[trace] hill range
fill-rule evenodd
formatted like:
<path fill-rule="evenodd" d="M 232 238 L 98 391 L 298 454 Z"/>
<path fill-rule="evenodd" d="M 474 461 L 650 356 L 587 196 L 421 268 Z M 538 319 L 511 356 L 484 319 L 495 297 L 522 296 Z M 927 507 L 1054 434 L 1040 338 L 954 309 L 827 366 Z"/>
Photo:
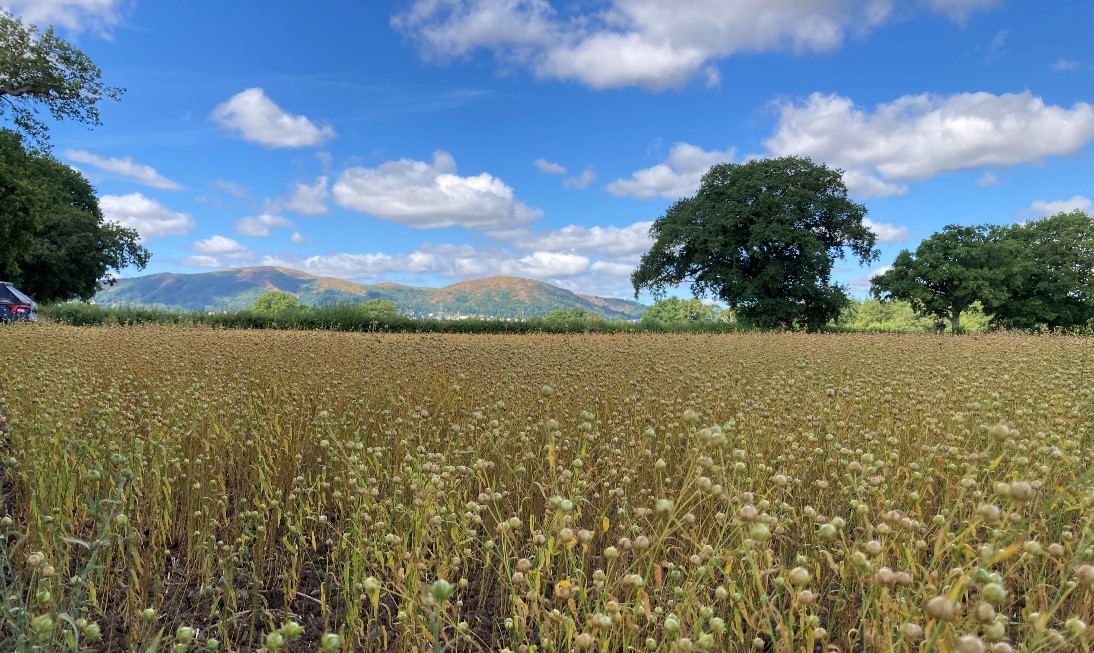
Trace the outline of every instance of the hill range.
<path fill-rule="evenodd" d="M 103 288 L 95 297 L 95 303 L 106 306 L 126 305 L 190 311 L 235 311 L 250 308 L 259 296 L 270 290 L 280 290 L 295 295 L 301 303 L 310 306 L 341 303 L 356 303 L 376 299 L 392 301 L 403 314 L 418 317 L 441 317 L 474 316 L 509 319 L 539 317 L 557 309 L 580 308 L 603 315 L 610 319 L 638 319 L 647 307 L 635 301 L 579 294 L 544 282 L 516 277 L 498 276 L 461 282 L 440 288 L 417 287 L 391 283 L 361 284 L 335 278 L 317 276 L 289 268 L 261 266 L 192 274 L 162 273 L 117 280 L 115 285 Z"/>

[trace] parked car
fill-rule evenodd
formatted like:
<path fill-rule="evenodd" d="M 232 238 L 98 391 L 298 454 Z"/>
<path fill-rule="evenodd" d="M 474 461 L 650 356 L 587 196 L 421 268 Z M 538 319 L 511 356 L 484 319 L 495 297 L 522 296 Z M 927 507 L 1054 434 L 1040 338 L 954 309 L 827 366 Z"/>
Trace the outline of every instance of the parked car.
<path fill-rule="evenodd" d="M 33 322 L 37 321 L 37 304 L 31 299 L 8 282 L 0 281 L 0 322 L 28 321 Z"/>

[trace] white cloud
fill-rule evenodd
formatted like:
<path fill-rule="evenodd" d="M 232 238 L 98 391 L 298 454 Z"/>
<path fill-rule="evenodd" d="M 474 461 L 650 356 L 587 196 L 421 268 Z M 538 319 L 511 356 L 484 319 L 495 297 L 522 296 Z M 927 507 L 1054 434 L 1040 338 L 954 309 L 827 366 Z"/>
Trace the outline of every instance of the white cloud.
<path fill-rule="evenodd" d="M 636 171 L 630 179 L 618 179 L 610 183 L 607 187 L 608 192 L 615 196 L 629 196 L 641 199 L 663 198 L 676 199 L 692 195 L 698 190 L 703 176 L 714 164 L 733 161 L 736 155 L 734 147 L 723 151 L 707 151 L 697 146 L 686 143 L 675 143 L 666 161 L 649 168 Z"/>
<path fill-rule="evenodd" d="M 0 6 L 20 18 L 43 29 L 52 26 L 75 32 L 90 30 L 105 34 L 120 23 L 124 17 L 127 2 L 123 0 L 5 0 Z"/>
<path fill-rule="evenodd" d="M 628 263 L 614 262 L 598 260 L 591 265 L 591 270 L 594 272 L 614 277 L 618 277 L 629 278 L 636 267 L 634 264 Z"/>
<path fill-rule="evenodd" d="M 579 292 L 628 297 L 634 292 L 630 289 L 629 276 L 634 267 L 633 263 L 611 259 L 593 260 L 588 256 L 571 253 L 540 251 L 517 253 L 501 248 L 480 248 L 468 245 L 450 245 L 425 245 L 415 250 L 398 254 L 383 252 L 352 253 L 344 252 L 306 257 L 264 257 L 260 264 L 286 266 L 318 275 L 365 281 L 381 281 L 394 276 L 404 283 L 415 278 L 427 283 L 439 278 L 455 281 L 499 275 L 507 275 L 538 279 Z"/>
<path fill-rule="evenodd" d="M 1075 195 L 1069 199 L 1053 201 L 1036 200 L 1022 214 L 1041 217 L 1055 215 L 1062 212 L 1080 211 L 1089 212 L 1094 204 L 1091 199 L 1081 195 Z"/>
<path fill-rule="evenodd" d="M 697 76 L 710 85 L 721 79 L 715 64 L 720 60 L 739 53 L 831 51 L 841 46 L 849 34 L 862 34 L 890 20 L 895 0 L 627 0 L 612 0 L 583 4 L 544 0 L 415 0 L 408 9 L 391 19 L 394 27 L 418 42 L 426 58 L 447 61 L 483 50 L 492 51 L 502 67 L 524 66 L 542 78 L 575 80 L 595 88 L 634 86 L 659 89 L 681 87 Z M 990 8 L 997 0 L 931 0 L 931 8 L 959 20 L 975 10 Z"/>
<path fill-rule="evenodd" d="M 587 167 L 578 175 L 569 177 L 563 181 L 563 185 L 568 188 L 579 189 L 584 189 L 590 186 L 597 178 L 597 172 L 591 167 Z"/>
<path fill-rule="evenodd" d="M 115 222 L 125 227 L 136 229 L 143 241 L 163 236 L 188 234 L 195 224 L 189 214 L 172 211 L 156 201 L 138 192 L 125 195 L 105 195 L 100 198 L 99 203 L 105 217 L 108 221 Z"/>
<path fill-rule="evenodd" d="M 306 243 L 307 241 L 306 237 L 302 233 L 298 232 L 293 232 L 290 238 L 291 242 L 296 245 L 300 245 Z"/>
<path fill-rule="evenodd" d="M 976 183 L 978 187 L 984 188 L 996 186 L 1001 183 L 997 177 L 990 172 L 985 172 L 977 181 Z"/>
<path fill-rule="evenodd" d="M 212 186 L 228 194 L 236 199 L 245 199 L 250 193 L 250 188 L 236 183 L 221 179 L 217 179 L 212 182 Z"/>
<path fill-rule="evenodd" d="M 597 226 L 588 227 L 576 225 L 569 225 L 557 230 L 545 232 L 527 232 L 514 239 L 514 244 L 521 249 L 557 252 L 581 252 L 603 256 L 630 256 L 639 255 L 647 251 L 652 244 L 649 234 L 649 230 L 653 223 L 649 221 L 642 221 L 623 227 L 609 226 L 605 227 Z"/>
<path fill-rule="evenodd" d="M 534 252 L 518 259 L 503 262 L 500 268 L 503 273 L 508 275 L 521 276 L 543 279 L 552 279 L 562 277 L 571 277 L 587 271 L 590 265 L 590 259 L 584 255 L 554 252 Z"/>
<path fill-rule="evenodd" d="M 214 109 L 210 117 L 221 126 L 239 133 L 244 140 L 275 148 L 298 148 L 318 145 L 335 136 L 334 130 L 328 125 L 318 126 L 305 116 L 288 114 L 267 97 L 262 88 L 249 88 L 237 94 Z"/>
<path fill-rule="evenodd" d="M 222 267 L 220 260 L 213 256 L 203 255 L 194 255 L 183 260 L 182 264 L 191 267 L 214 268 Z"/>
<path fill-rule="evenodd" d="M 567 172 L 567 168 L 558 163 L 548 161 L 542 158 L 538 158 L 532 163 L 541 173 L 552 175 L 565 175 Z"/>
<path fill-rule="evenodd" d="M 927 0 L 928 6 L 936 12 L 944 14 L 958 22 L 964 22 L 973 13 L 977 11 L 983 11 L 993 9 L 1001 4 L 1003 0 Z"/>
<path fill-rule="evenodd" d="M 242 235 L 257 237 L 269 237 L 272 228 L 291 228 L 294 226 L 291 221 L 279 215 L 268 213 L 263 213 L 256 216 L 245 217 L 237 221 L 235 224 L 236 231 Z"/>
<path fill-rule="evenodd" d="M 870 290 L 872 279 L 890 270 L 892 266 L 885 266 L 868 271 L 867 273 L 853 277 L 848 280 L 847 284 L 852 290 L 860 292 L 866 292 Z"/>
<path fill-rule="evenodd" d="M 865 217 L 862 224 L 875 233 L 879 242 L 884 243 L 893 243 L 906 242 L 909 238 L 909 231 L 907 227 L 894 225 L 875 221 Z"/>
<path fill-rule="evenodd" d="M 1061 58 L 1052 64 L 1052 70 L 1058 72 L 1072 71 L 1078 69 L 1080 65 L 1079 61 Z"/>
<path fill-rule="evenodd" d="M 247 257 L 251 255 L 250 250 L 239 242 L 233 239 L 219 235 L 214 235 L 212 237 L 198 241 L 193 244 L 193 249 L 200 254 L 223 257 L 231 259 L 239 259 Z"/>
<path fill-rule="evenodd" d="M 863 197 L 879 197 L 907 191 L 900 182 L 925 179 L 944 172 L 988 166 L 1003 166 L 1036 162 L 1047 156 L 1072 154 L 1094 138 L 1094 106 L 1080 102 L 1069 108 L 1049 104 L 1028 92 L 999 95 L 981 92 L 940 96 L 927 94 L 901 97 L 890 103 L 878 105 L 872 112 L 855 107 L 850 99 L 835 95 L 814 94 L 802 103 L 782 105 L 775 133 L 764 143 L 772 155 L 803 155 L 846 169 L 849 190 Z"/>
<path fill-rule="evenodd" d="M 67 150 L 64 155 L 70 160 L 91 166 L 99 170 L 136 183 L 155 188 L 167 190 L 183 190 L 182 185 L 165 177 L 148 165 L 135 163 L 130 157 L 118 158 L 105 158 L 90 152 L 79 150 Z"/>
<path fill-rule="evenodd" d="M 501 180 L 487 173 L 466 177 L 458 176 L 455 161 L 447 152 L 434 152 L 432 163 L 407 159 L 386 162 L 374 168 L 360 167 L 347 168 L 339 177 L 332 188 L 335 202 L 344 208 L 367 213 L 376 217 L 418 228 L 450 227 L 455 226 L 485 229 L 520 226 L 538 219 L 543 213 L 516 200 L 512 189 Z"/>
<path fill-rule="evenodd" d="M 319 176 L 314 184 L 298 183 L 293 183 L 293 190 L 290 196 L 275 203 L 282 209 L 305 215 L 315 216 L 327 214 L 328 208 L 326 202 L 330 195 L 327 176 Z"/>

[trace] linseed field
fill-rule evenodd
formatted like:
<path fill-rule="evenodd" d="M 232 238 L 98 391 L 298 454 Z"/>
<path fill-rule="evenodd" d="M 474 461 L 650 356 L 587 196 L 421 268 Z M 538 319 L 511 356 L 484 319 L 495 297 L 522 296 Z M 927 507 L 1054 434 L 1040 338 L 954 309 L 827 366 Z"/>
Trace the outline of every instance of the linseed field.
<path fill-rule="evenodd" d="M 0 329 L 5 360 L 0 384 L 0 454 L 2 461 L 2 650 L 533 651 L 1090 651 L 1094 570 L 1094 341 L 1069 337 L 749 334 L 481 336 L 252 331 L 157 327 L 84 328 L 40 325 Z"/>

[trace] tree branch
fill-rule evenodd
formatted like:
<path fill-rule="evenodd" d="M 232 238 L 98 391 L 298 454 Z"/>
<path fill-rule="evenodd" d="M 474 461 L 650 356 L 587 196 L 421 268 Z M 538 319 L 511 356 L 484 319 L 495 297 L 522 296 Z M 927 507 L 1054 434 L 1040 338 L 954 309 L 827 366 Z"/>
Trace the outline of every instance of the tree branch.
<path fill-rule="evenodd" d="M 11 88 L 4 86 L 0 86 L 0 96 L 4 96 L 19 97 L 28 93 L 37 92 L 42 94 L 43 89 L 36 89 L 31 86 L 26 86 L 15 88 Z"/>

